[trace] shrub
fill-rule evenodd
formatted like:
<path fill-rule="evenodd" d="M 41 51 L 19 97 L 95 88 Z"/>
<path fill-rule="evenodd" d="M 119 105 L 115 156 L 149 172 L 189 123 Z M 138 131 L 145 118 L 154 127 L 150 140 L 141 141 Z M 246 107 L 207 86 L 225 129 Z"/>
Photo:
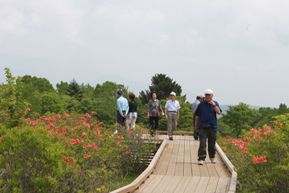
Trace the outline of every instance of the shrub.
<path fill-rule="evenodd" d="M 288 177 L 289 169 L 289 137 L 289 114 L 277 117 L 271 126 L 265 126 L 259 129 L 255 129 L 253 128 L 239 138 L 227 138 L 221 142 L 222 145 L 227 154 L 234 164 L 237 169 L 239 176 L 240 185 L 239 190 L 242 192 L 256 192 L 260 193 L 283 192 L 288 192 L 289 184 L 289 175 Z"/>
<path fill-rule="evenodd" d="M 0 143 L 0 167 L 2 171 L 0 181 L 0 192 L 10 193 L 13 192 L 55 192 L 59 184 L 58 183 L 59 178 L 65 170 L 64 164 L 61 160 L 64 153 L 64 149 L 60 142 L 55 142 L 45 129 L 41 128 L 33 129 L 35 128 L 24 127 L 26 128 L 6 130 L 7 131 L 2 130 L 2 139 Z"/>
<path fill-rule="evenodd" d="M 0 192 L 59 192 L 63 193 L 94 192 L 108 192 L 115 188 L 114 184 L 133 172 L 136 169 L 145 169 L 138 166 L 139 155 L 135 154 L 132 150 L 136 150 L 142 152 L 148 151 L 154 148 L 145 144 L 140 137 L 141 135 L 132 131 L 113 134 L 115 129 L 103 128 L 102 123 L 98 122 L 93 119 L 93 114 L 65 114 L 53 114 L 34 119 L 30 118 L 26 120 L 26 126 L 9 130 L 5 129 L 0 129 Z"/>

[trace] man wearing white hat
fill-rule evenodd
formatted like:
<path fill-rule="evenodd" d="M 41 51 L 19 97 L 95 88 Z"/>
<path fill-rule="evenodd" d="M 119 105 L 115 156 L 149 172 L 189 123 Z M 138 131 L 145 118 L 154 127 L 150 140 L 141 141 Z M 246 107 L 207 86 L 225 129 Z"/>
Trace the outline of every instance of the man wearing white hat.
<path fill-rule="evenodd" d="M 167 128 L 168 132 L 169 140 L 173 140 L 173 133 L 176 129 L 178 120 L 179 120 L 180 113 L 179 112 L 180 108 L 181 108 L 179 103 L 176 99 L 176 94 L 175 92 L 171 92 L 170 95 L 170 100 L 167 101 L 165 107 L 165 113 L 167 120 Z"/>
<path fill-rule="evenodd" d="M 206 89 L 204 93 L 205 95 L 205 100 L 199 104 L 199 105 L 196 111 L 196 121 L 195 125 L 199 130 L 199 136 L 200 144 L 198 152 L 198 161 L 199 165 L 203 165 L 206 158 L 207 153 L 206 150 L 206 142 L 208 138 L 208 151 L 210 159 L 212 163 L 215 163 L 215 157 L 216 151 L 215 146 L 216 142 L 217 122 L 217 115 L 221 114 L 221 109 L 217 101 L 214 101 L 213 98 L 214 92 L 210 89 Z"/>

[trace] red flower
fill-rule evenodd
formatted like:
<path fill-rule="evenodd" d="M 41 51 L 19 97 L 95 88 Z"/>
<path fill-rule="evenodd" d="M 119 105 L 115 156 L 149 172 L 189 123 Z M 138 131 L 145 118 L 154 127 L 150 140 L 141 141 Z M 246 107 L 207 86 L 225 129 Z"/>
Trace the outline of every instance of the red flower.
<path fill-rule="evenodd" d="M 240 139 L 229 139 L 230 142 L 237 147 L 242 151 L 243 156 L 246 156 L 248 152 L 247 146 L 245 142 Z"/>
<path fill-rule="evenodd" d="M 88 123 L 84 123 L 85 127 L 87 128 L 91 128 L 91 125 Z"/>
<path fill-rule="evenodd" d="M 68 164 L 73 160 L 71 157 L 64 157 L 64 161 L 67 165 Z"/>
<path fill-rule="evenodd" d="M 85 159 L 87 159 L 91 157 L 91 155 L 89 154 L 84 154 L 83 157 Z"/>
<path fill-rule="evenodd" d="M 77 145 L 81 143 L 82 142 L 84 142 L 82 140 L 78 139 L 69 139 L 71 138 L 67 139 L 68 142 L 74 145 Z"/>
<path fill-rule="evenodd" d="M 85 118 L 90 119 L 92 118 L 90 114 L 88 113 L 86 113 L 85 116 Z"/>
<path fill-rule="evenodd" d="M 267 161 L 266 156 L 255 156 L 251 158 L 253 159 L 252 160 L 254 164 L 266 163 Z"/>
<path fill-rule="evenodd" d="M 0 142 L 4 141 L 4 137 L 2 136 L 0 136 Z"/>
<path fill-rule="evenodd" d="M 61 114 L 57 114 L 57 119 L 60 120 L 62 119 L 62 115 Z"/>

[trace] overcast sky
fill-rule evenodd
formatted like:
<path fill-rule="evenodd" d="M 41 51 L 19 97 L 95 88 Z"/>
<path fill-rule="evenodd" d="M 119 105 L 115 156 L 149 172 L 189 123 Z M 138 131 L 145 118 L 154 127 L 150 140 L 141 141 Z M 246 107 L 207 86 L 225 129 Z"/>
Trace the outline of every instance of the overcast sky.
<path fill-rule="evenodd" d="M 212 88 L 215 92 L 215 98 L 222 104 L 236 104 L 240 102 L 263 106 L 277 106 L 281 103 L 289 104 L 289 0 L 151 0 L 24 0 L 0 0 L 0 81 L 4 82 L 4 67 L 9 67 L 15 75 L 21 75 L 28 74 L 47 78 L 54 84 L 62 80 L 69 81 L 74 78 L 79 82 L 89 83 L 93 85 L 109 80 L 125 84 L 133 91 L 138 92 L 148 87 L 151 77 L 157 73 L 165 73 L 178 82 L 191 102 L 196 94 L 201 94 L 205 88 Z"/>

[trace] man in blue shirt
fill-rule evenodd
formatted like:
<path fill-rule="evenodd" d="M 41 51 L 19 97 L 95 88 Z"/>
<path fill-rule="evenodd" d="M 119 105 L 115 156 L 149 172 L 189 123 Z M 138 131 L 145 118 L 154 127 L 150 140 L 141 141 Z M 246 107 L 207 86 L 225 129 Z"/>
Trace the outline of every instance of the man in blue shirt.
<path fill-rule="evenodd" d="M 210 159 L 212 163 L 215 163 L 215 158 L 216 150 L 215 150 L 217 126 L 217 115 L 221 114 L 221 109 L 217 101 L 214 101 L 213 98 L 214 93 L 211 89 L 207 89 L 206 91 L 205 89 L 205 97 L 204 101 L 200 103 L 196 111 L 196 120 L 195 125 L 199 130 L 199 134 L 200 144 L 198 152 L 198 161 L 199 165 L 203 165 L 206 158 L 206 141 L 208 138 L 208 150 Z"/>
<path fill-rule="evenodd" d="M 127 115 L 129 110 L 128 100 L 127 99 L 123 97 L 123 92 L 122 90 L 118 90 L 117 93 L 117 98 L 116 102 L 117 110 L 117 122 L 122 129 L 125 128 L 125 124 Z"/>

